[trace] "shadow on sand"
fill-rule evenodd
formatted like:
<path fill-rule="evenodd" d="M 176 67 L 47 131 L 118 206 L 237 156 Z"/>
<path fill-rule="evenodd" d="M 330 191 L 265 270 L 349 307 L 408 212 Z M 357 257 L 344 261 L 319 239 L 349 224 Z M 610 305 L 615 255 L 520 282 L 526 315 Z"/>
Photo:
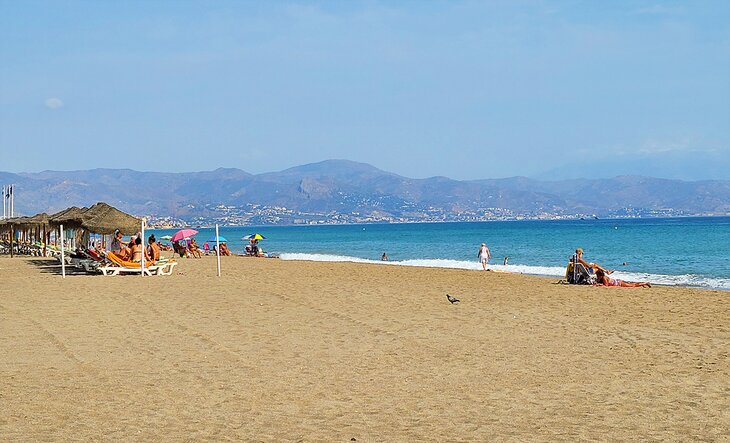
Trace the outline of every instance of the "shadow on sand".
<path fill-rule="evenodd" d="M 25 258 L 26 262 L 34 266 L 43 274 L 47 274 L 62 275 L 62 267 L 58 259 L 52 258 L 37 257 L 32 259 Z M 65 270 L 66 275 L 97 275 L 95 274 L 90 274 L 82 270 L 70 265 L 66 265 Z"/>

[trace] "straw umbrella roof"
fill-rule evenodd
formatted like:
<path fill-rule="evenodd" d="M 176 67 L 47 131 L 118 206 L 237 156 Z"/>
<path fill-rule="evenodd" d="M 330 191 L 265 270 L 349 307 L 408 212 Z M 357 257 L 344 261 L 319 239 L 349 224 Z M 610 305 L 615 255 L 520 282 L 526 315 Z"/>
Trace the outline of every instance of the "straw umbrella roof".
<path fill-rule="evenodd" d="M 89 208 L 81 208 L 74 206 L 51 215 L 44 213 L 37 214 L 31 217 L 18 217 L 0 220 L 0 226 L 14 225 L 19 226 L 40 225 L 49 224 L 55 226 L 63 225 L 68 228 L 82 228 L 94 233 L 103 234 L 112 234 L 117 229 L 126 234 L 132 234 L 139 231 L 141 224 L 141 220 L 123 212 L 103 202 L 99 202 Z"/>
<path fill-rule="evenodd" d="M 99 202 L 84 211 L 81 215 L 82 221 L 80 226 L 92 232 L 102 234 L 112 234 L 117 229 L 126 234 L 131 234 L 139 231 L 141 224 L 141 219 L 134 217 L 119 210 L 103 202 Z"/>
<path fill-rule="evenodd" d="M 32 225 L 44 225 L 49 223 L 49 218 L 48 214 L 44 213 L 40 213 L 33 216 L 22 216 L 4 219 L 0 220 L 0 225 L 10 225 L 10 224 L 19 226 Z"/>
<path fill-rule="evenodd" d="M 22 225 L 27 224 L 27 220 L 31 217 L 24 216 L 20 216 L 18 217 L 8 218 L 0 220 L 0 225 Z"/>
<path fill-rule="evenodd" d="M 49 223 L 49 217 L 47 213 L 43 212 L 27 218 L 29 219 L 26 221 L 30 224 L 43 225 L 45 225 Z"/>
<path fill-rule="evenodd" d="M 75 206 L 71 207 L 63 210 L 49 216 L 49 222 L 52 224 L 57 226 L 62 224 L 70 228 L 76 228 L 81 227 L 82 217 L 83 212 L 85 212 L 86 208 L 79 208 Z"/>

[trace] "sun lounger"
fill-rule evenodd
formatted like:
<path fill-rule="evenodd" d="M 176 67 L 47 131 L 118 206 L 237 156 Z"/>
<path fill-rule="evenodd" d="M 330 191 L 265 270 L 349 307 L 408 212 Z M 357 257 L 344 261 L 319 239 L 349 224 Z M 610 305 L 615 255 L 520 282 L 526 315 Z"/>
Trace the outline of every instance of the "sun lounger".
<path fill-rule="evenodd" d="M 140 263 L 124 261 L 112 252 L 107 252 L 106 257 L 111 263 L 107 265 L 98 267 L 98 270 L 104 275 L 134 274 L 135 273 L 139 274 L 143 272 L 142 268 Z M 149 276 L 156 275 L 160 267 L 153 263 L 144 267 L 144 273 Z"/>
<path fill-rule="evenodd" d="M 178 263 L 174 260 L 172 260 L 161 263 L 159 261 L 154 264 L 158 266 L 157 275 L 161 276 L 162 275 L 172 275 L 173 271 L 175 267 Z"/>

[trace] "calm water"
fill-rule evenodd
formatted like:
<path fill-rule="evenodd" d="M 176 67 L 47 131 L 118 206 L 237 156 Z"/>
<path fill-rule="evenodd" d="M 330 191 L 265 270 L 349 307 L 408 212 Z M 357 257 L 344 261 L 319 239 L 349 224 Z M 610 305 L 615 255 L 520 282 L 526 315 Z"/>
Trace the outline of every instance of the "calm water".
<path fill-rule="evenodd" d="M 387 253 L 391 261 L 383 264 L 481 269 L 477 259 L 477 249 L 482 242 L 487 243 L 493 255 L 492 268 L 539 275 L 562 276 L 566 262 L 576 247 L 584 247 L 586 259 L 617 270 L 618 278 L 649 281 L 664 284 L 730 289 L 730 217 L 604 220 L 538 221 L 364 225 L 252 227 L 220 227 L 220 234 L 227 238 L 231 251 L 242 252 L 246 242 L 240 237 L 257 231 L 268 238 L 259 244 L 268 252 L 289 260 L 356 261 L 371 261 L 379 263 L 383 252 Z M 200 244 L 214 238 L 214 228 L 202 228 L 196 238 Z M 155 230 L 157 238 L 177 230 Z M 509 256 L 509 265 L 502 266 L 504 256 Z"/>

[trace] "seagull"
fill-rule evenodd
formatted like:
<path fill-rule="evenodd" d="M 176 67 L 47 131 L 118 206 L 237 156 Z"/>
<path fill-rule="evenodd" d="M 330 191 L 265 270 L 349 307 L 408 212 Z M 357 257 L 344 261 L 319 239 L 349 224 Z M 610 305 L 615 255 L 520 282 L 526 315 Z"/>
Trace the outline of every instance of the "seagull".
<path fill-rule="evenodd" d="M 446 294 L 446 296 L 449 302 L 453 304 L 455 303 L 459 303 L 460 301 L 460 300 L 448 294 Z"/>

